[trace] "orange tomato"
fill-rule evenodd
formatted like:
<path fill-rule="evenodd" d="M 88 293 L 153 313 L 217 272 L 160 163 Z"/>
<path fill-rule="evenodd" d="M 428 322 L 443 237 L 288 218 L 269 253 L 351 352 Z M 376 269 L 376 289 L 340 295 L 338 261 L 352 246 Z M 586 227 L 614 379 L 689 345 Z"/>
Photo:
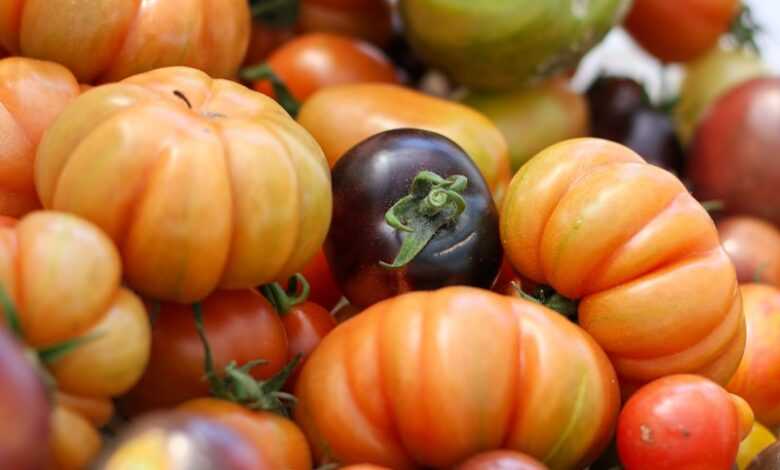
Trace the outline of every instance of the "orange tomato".
<path fill-rule="evenodd" d="M 515 451 L 499 450 L 479 454 L 469 459 L 465 462 L 457 466 L 455 470 L 547 470 L 547 467 L 536 460 L 524 454 Z"/>
<path fill-rule="evenodd" d="M 250 15 L 247 0 L 168 0 L 164 1 L 112 0 L 97 2 L 89 0 L 4 0 L 0 6 L 0 44 L 14 54 L 57 62 L 68 67 L 81 82 L 113 82 L 135 74 L 167 66 L 189 66 L 201 69 L 214 77 L 229 78 L 234 76 L 246 53 L 250 30 Z"/>
<path fill-rule="evenodd" d="M 3 143 L 0 147 L 0 214 L 15 217 L 19 217 L 39 207 L 40 203 L 35 190 L 33 171 L 36 148 L 44 132 L 67 104 L 78 96 L 80 92 L 76 79 L 66 68 L 54 63 L 15 57 L 0 60 L 0 139 Z"/>
<path fill-rule="evenodd" d="M 646 163 L 639 156 L 624 146 L 603 140 L 586 138 L 567 141 L 553 146 L 534 157 L 514 176 L 506 197 L 501 218 L 501 235 L 507 257 L 520 275 L 550 286 L 561 295 L 578 301 L 579 324 L 600 344 L 610 357 L 623 382 L 637 384 L 675 373 L 698 373 L 725 385 L 736 369 L 744 349 L 745 327 L 734 267 L 719 244 L 717 232 L 708 214 L 673 174 Z"/>
<path fill-rule="evenodd" d="M 301 273 L 307 280 L 310 286 L 310 293 L 309 298 L 314 302 L 329 310 L 333 309 L 342 297 L 342 294 L 334 278 L 325 256 L 324 252 L 321 248 L 314 257 L 304 268 Z"/>
<path fill-rule="evenodd" d="M 747 325 L 747 341 L 744 355 L 737 371 L 727 386 L 728 390 L 744 398 L 751 406 L 759 422 L 771 428 L 780 426 L 780 340 L 780 290 L 771 286 L 756 284 L 745 284 L 741 288 Z"/>
<path fill-rule="evenodd" d="M 301 0 L 298 22 L 298 29 L 304 32 L 324 32 L 352 36 L 371 42 L 380 46 L 387 46 L 393 34 L 392 11 L 389 2 L 385 0 Z"/>
<path fill-rule="evenodd" d="M 68 106 L 44 135 L 36 159 L 36 186 L 44 207 L 75 213 L 101 226 L 120 248 L 128 284 L 150 298 L 186 303 L 199 301 L 218 288 L 248 288 L 290 276 L 301 269 L 323 244 L 331 216 L 330 172 L 321 150 L 312 137 L 294 121 L 271 99 L 231 81 L 213 80 L 198 70 L 183 67 L 162 69 L 128 78 L 124 82 L 92 88 Z"/>
<path fill-rule="evenodd" d="M 329 86 L 354 83 L 375 82 L 397 83 L 397 76 L 393 65 L 381 50 L 369 43 L 348 37 L 322 33 L 313 33 L 301 36 L 286 43 L 272 53 L 266 63 L 289 89 L 295 98 L 301 101 L 305 100 L 316 91 Z M 268 80 L 254 81 L 254 89 L 270 96 L 275 95 Z"/>
<path fill-rule="evenodd" d="M 71 215 L 53 212 L 33 212 L 21 220 L 16 226 L 0 226 L 0 285 L 14 307 L 19 321 L 18 330 L 28 345 L 38 350 L 61 392 L 74 398 L 60 398 L 52 419 L 51 449 L 56 462 L 64 469 L 82 468 L 98 449 L 100 439 L 93 422 L 103 421 L 107 401 L 131 388 L 140 377 L 148 361 L 150 338 L 148 322 L 143 304 L 133 293 L 121 286 L 120 256 L 108 237 L 91 224 Z"/>
<path fill-rule="evenodd" d="M 619 408 L 619 393 L 615 375 L 607 358 L 590 337 L 570 321 L 536 304 L 469 287 L 453 287 L 431 292 L 414 292 L 382 301 L 334 329 L 308 359 L 297 384 L 295 416 L 307 436 L 319 461 L 330 459 L 346 464 L 371 463 L 399 470 L 423 467 L 448 468 L 481 451 L 503 448 L 522 451 L 545 462 L 550 468 L 581 468 L 591 462 L 608 443 Z"/>
<path fill-rule="evenodd" d="M 463 105 L 430 96 L 399 86 L 387 84 L 354 84 L 329 87 L 314 94 L 303 105 L 297 119 L 312 134 L 322 147 L 331 166 L 349 149 L 365 139 L 383 131 L 402 128 L 418 128 L 442 134 L 460 145 L 469 155 L 481 171 L 496 200 L 500 201 L 510 177 L 507 143 L 496 126 L 483 115 Z"/>

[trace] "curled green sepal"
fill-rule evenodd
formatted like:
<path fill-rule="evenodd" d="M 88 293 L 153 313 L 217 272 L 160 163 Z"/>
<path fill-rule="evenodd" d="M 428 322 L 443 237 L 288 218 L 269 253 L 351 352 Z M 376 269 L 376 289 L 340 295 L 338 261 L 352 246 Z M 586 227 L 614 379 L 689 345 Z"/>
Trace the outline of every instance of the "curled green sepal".
<path fill-rule="evenodd" d="M 310 291 L 310 285 L 302 274 L 297 273 L 288 280 L 288 287 L 286 291 L 277 283 L 266 284 L 260 287 L 260 291 L 274 307 L 277 312 L 280 316 L 286 315 L 292 307 L 304 303 L 308 298 Z"/>
<path fill-rule="evenodd" d="M 278 103 L 285 109 L 290 116 L 294 118 L 298 115 L 300 108 L 300 104 L 286 85 L 274 72 L 268 64 L 261 64 L 240 70 L 240 78 L 246 82 L 266 81 L 270 82 Z"/>
<path fill-rule="evenodd" d="M 572 321 L 576 323 L 578 311 L 578 302 L 561 295 L 548 287 L 540 287 L 534 295 L 527 294 L 520 289 L 516 290 L 523 299 L 540 304 L 548 308 L 557 312 Z"/>
<path fill-rule="evenodd" d="M 380 261 L 381 266 L 391 269 L 401 268 L 413 260 L 424 248 L 442 227 L 454 223 L 466 208 L 466 202 L 462 195 L 468 184 L 468 179 L 461 175 L 454 175 L 445 179 L 435 173 L 428 171 L 420 171 L 412 181 L 409 194 L 396 202 L 385 214 L 385 220 L 387 224 L 398 231 L 406 233 L 399 252 L 392 264 Z"/>
<path fill-rule="evenodd" d="M 294 396 L 281 390 L 284 385 L 301 360 L 302 356 L 298 354 L 276 374 L 267 380 L 257 380 L 249 374 L 253 368 L 268 363 L 263 359 L 257 359 L 240 366 L 233 360 L 225 368 L 222 376 L 216 373 L 212 352 L 205 331 L 201 304 L 197 303 L 192 306 L 193 310 L 195 326 L 204 349 L 204 363 L 205 377 L 209 384 L 210 392 L 215 398 L 226 400 L 239 404 L 253 410 L 260 410 L 274 412 L 287 417 L 290 417 L 290 410 L 296 401 Z"/>
<path fill-rule="evenodd" d="M 751 9 L 748 5 L 743 4 L 739 12 L 735 17 L 730 27 L 729 34 L 731 40 L 737 47 L 741 47 L 753 52 L 758 56 L 761 56 L 761 50 L 756 40 L 757 35 L 763 32 L 763 28 L 756 20 Z"/>

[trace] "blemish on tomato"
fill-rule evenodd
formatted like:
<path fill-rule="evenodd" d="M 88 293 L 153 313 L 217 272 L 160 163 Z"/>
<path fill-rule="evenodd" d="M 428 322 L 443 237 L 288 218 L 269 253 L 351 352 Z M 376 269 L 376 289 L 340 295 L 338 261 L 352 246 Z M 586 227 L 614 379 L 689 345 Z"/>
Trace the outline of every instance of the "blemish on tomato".
<path fill-rule="evenodd" d="M 651 444 L 654 442 L 653 431 L 649 426 L 642 424 L 640 427 L 640 440 L 644 443 Z"/>

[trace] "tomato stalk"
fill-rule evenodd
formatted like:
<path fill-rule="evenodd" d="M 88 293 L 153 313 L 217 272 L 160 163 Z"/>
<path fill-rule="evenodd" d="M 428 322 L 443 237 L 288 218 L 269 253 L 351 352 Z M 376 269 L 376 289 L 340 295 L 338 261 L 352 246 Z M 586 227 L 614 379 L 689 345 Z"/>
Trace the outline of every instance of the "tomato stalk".
<path fill-rule="evenodd" d="M 283 289 L 278 283 L 272 283 L 264 285 L 260 288 L 261 292 L 273 306 L 280 316 L 285 316 L 292 308 L 305 302 L 308 298 L 310 291 L 310 286 L 308 282 L 302 274 L 297 273 L 289 279 L 287 290 Z"/>
<path fill-rule="evenodd" d="M 537 289 L 535 295 L 530 295 L 526 293 L 520 288 L 514 287 L 519 297 L 532 302 L 540 304 L 550 309 L 559 313 L 574 322 L 576 322 L 578 310 L 578 301 L 570 299 L 556 292 L 552 288 L 544 286 Z"/>
<path fill-rule="evenodd" d="M 386 223 L 396 230 L 407 233 L 404 239 L 399 252 L 394 261 L 390 264 L 380 261 L 380 265 L 389 269 L 396 269 L 405 266 L 418 255 L 442 227 L 455 223 L 466 208 L 466 202 L 462 195 L 468 184 L 468 179 L 461 175 L 453 175 L 446 179 L 431 171 L 420 171 L 412 181 L 409 194 L 396 202 L 385 214 Z"/>
<path fill-rule="evenodd" d="M 239 73 L 242 80 L 250 82 L 270 81 L 277 101 L 287 111 L 290 116 L 294 118 L 298 115 L 300 108 L 300 104 L 286 85 L 271 68 L 268 64 L 263 63 L 259 65 L 254 66 L 243 69 Z"/>
<path fill-rule="evenodd" d="M 737 46 L 745 48 L 754 52 L 759 56 L 762 54 L 756 40 L 756 35 L 762 31 L 761 27 L 755 19 L 749 6 L 743 4 L 739 13 L 735 18 L 730 28 L 729 34 L 733 41 Z"/>

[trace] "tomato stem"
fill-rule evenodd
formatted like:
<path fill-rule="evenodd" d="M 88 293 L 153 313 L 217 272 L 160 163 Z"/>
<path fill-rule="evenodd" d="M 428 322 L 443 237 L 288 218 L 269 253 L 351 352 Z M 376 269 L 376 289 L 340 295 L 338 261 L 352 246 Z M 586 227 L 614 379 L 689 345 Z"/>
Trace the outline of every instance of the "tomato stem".
<path fill-rule="evenodd" d="M 385 214 L 386 223 L 400 232 L 406 232 L 400 251 L 392 263 L 379 262 L 381 266 L 390 269 L 398 269 L 408 264 L 419 254 L 442 227 L 455 223 L 468 205 L 461 194 L 468 186 L 468 179 L 462 175 L 454 175 L 445 179 L 435 173 L 425 170 L 417 174 L 411 184 L 409 194 L 396 202 Z"/>
<path fill-rule="evenodd" d="M 576 322 L 578 310 L 578 302 L 568 298 L 556 292 L 550 287 L 544 286 L 538 288 L 535 295 L 529 295 L 520 289 L 516 289 L 520 297 L 529 301 L 540 304 L 550 309 L 559 313 L 572 321 Z"/>
<path fill-rule="evenodd" d="M 190 110 L 193 109 L 191 102 L 189 100 L 184 93 L 178 90 L 174 90 L 173 93 L 175 96 L 185 102 L 185 103 Z"/>
<path fill-rule="evenodd" d="M 298 115 L 300 108 L 300 104 L 286 85 L 267 64 L 262 64 L 242 69 L 239 74 L 242 80 L 252 83 L 267 81 L 271 83 L 276 99 L 289 115 L 294 118 Z"/>
<path fill-rule="evenodd" d="M 304 303 L 308 298 L 310 291 L 310 285 L 302 274 L 297 273 L 288 280 L 288 287 L 286 291 L 277 283 L 271 283 L 261 286 L 260 290 L 263 295 L 268 299 L 280 316 L 286 315 L 295 306 Z"/>
<path fill-rule="evenodd" d="M 760 57 L 761 51 L 756 40 L 756 36 L 762 31 L 762 27 L 758 23 L 753 15 L 751 8 L 747 5 L 743 4 L 738 14 L 734 19 L 730 28 L 729 34 L 736 46 L 750 50 Z"/>

